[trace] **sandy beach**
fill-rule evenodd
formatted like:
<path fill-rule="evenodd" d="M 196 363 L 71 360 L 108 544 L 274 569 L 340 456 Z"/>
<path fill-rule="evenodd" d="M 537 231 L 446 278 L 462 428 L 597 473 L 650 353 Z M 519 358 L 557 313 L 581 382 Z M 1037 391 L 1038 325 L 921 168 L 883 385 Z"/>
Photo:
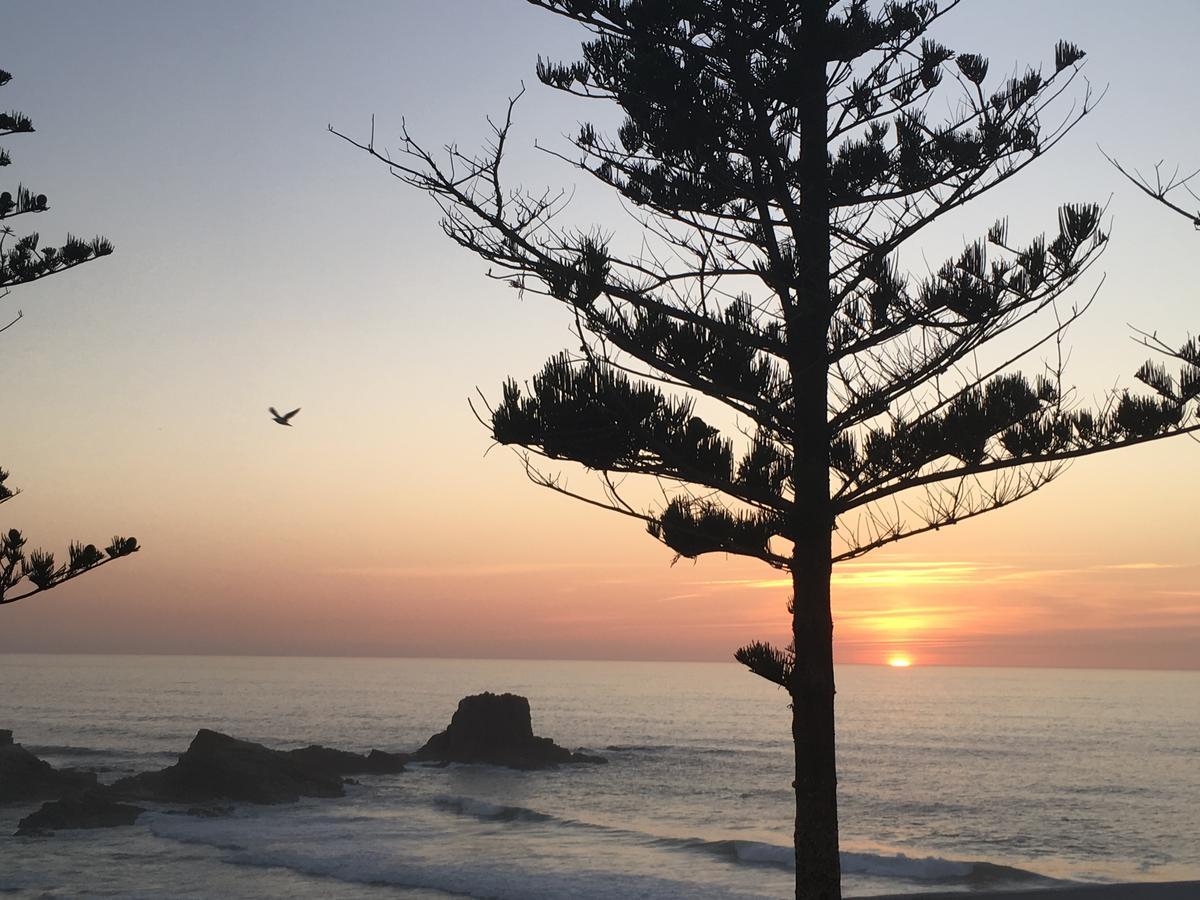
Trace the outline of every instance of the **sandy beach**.
<path fill-rule="evenodd" d="M 1106 885 L 1085 885 L 1060 888 L 991 892 L 964 892 L 892 895 L 871 898 L 871 900 L 913 900 L 917 897 L 941 900 L 980 900 L 984 898 L 988 900 L 1200 900 L 1200 881 L 1161 883 L 1137 883 Z"/>

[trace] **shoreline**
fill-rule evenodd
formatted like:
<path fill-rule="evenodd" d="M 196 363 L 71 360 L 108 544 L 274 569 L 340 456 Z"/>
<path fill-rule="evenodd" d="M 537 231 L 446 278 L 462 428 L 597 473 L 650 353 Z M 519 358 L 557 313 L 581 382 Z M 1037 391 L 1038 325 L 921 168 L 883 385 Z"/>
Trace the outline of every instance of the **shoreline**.
<path fill-rule="evenodd" d="M 1200 881 L 1179 881 L 1175 882 L 1070 885 L 1061 887 L 1022 889 L 996 892 L 978 891 L 930 892 L 916 894 L 891 894 L 857 898 L 857 900 L 1197 900 L 1200 896 Z"/>

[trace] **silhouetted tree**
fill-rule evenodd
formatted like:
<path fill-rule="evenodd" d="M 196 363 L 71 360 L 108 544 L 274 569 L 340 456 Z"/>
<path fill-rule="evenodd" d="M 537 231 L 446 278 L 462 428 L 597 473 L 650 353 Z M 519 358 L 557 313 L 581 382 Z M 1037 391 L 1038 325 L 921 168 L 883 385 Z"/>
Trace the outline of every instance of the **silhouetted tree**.
<path fill-rule="evenodd" d="M 565 195 L 511 190 L 500 177 L 514 103 L 482 154 L 434 153 L 404 130 L 395 155 L 345 137 L 439 202 L 447 235 L 494 266 L 493 276 L 565 304 L 574 316 L 577 349 L 555 355 L 528 383 L 509 380 L 484 416 L 495 440 L 519 448 L 533 482 L 633 518 L 683 558 L 725 552 L 752 557 L 791 574 L 791 646 L 751 643 L 736 659 L 790 693 L 795 757 L 796 897 L 839 897 L 830 567 L 903 539 L 969 519 L 1027 496 L 1057 476 L 1072 459 L 1197 430 L 1200 360 L 1191 341 L 1174 378 L 1161 363 L 1147 363 L 1136 375 L 1149 392 L 1114 391 L 1097 409 L 1085 409 L 1063 381 L 1062 335 L 1092 301 L 1064 308 L 1059 298 L 1087 272 L 1106 242 L 1099 206 L 1078 202 L 1060 207 L 1057 233 L 1018 243 L 1002 220 L 930 275 L 906 273 L 903 253 L 929 225 L 1007 180 L 1060 141 L 1092 106 L 1087 90 L 1055 120 L 1051 109 L 1077 77 L 1084 51 L 1065 41 L 1056 45 L 1053 66 L 995 79 L 984 57 L 942 46 L 929 31 L 959 0 L 871 3 L 864 0 L 528 0 L 536 6 L 585 26 L 593 34 L 577 63 L 538 62 L 539 81 L 559 91 L 618 105 L 626 117 L 613 136 L 583 124 L 567 161 L 615 191 L 634 208 L 642 251 L 620 253 L 615 236 L 557 226 Z M 595 493 L 581 492 L 534 465 L 534 457 L 574 461 L 599 474 Z M 648 476 L 663 499 L 649 508 L 630 497 L 631 475 Z M 1041 353 L 1049 360 L 1032 379 L 1013 367 Z M 957 98 L 947 121 L 930 118 L 949 92 Z"/>
<path fill-rule="evenodd" d="M 1129 171 L 1114 158 L 1104 154 L 1109 161 L 1118 171 L 1143 192 L 1174 212 L 1189 220 L 1196 230 L 1200 230 L 1200 196 L 1191 188 L 1191 184 L 1200 174 L 1200 170 L 1184 176 L 1178 167 L 1166 176 L 1161 162 L 1155 165 L 1153 182 L 1140 171 Z M 1160 338 L 1157 333 L 1137 330 L 1137 341 L 1160 356 L 1182 364 L 1180 379 L 1180 393 L 1186 397 L 1197 397 L 1196 382 L 1198 374 L 1196 370 L 1200 365 L 1200 343 L 1193 337 L 1180 347 L 1176 347 Z M 1186 194 L 1197 204 L 1195 213 L 1181 205 L 1181 194 Z M 1161 380 L 1162 372 L 1147 372 Z"/>
<path fill-rule="evenodd" d="M 1164 176 L 1163 166 L 1161 162 L 1155 166 L 1153 182 L 1139 171 L 1129 171 L 1117 160 L 1105 154 L 1106 158 L 1116 169 L 1143 192 L 1168 208 L 1190 220 L 1196 229 L 1200 231 L 1200 198 L 1191 187 L 1191 182 L 1200 174 L 1200 170 L 1184 176 L 1177 167 L 1169 176 Z M 1187 193 L 1197 205 L 1195 212 L 1181 206 L 1177 200 L 1180 193 Z"/>
<path fill-rule="evenodd" d="M 37 232 L 17 237 L 7 221 L 20 215 L 43 212 L 49 208 L 47 196 L 18 185 L 15 196 L 7 189 L 0 194 L 0 293 L 0 300 L 7 298 L 13 288 L 74 267 L 112 252 L 112 245 L 101 236 L 85 242 L 69 235 L 61 247 L 40 247 Z M 139 549 L 136 539 L 116 536 L 103 552 L 93 544 L 71 543 L 66 563 L 57 564 L 53 554 L 39 549 L 25 552 L 26 539 L 18 529 L 10 529 L 0 534 L 0 604 L 10 603 L 57 586 L 114 559 L 129 555 Z M 0 111 L 0 137 L 34 131 L 32 123 L 23 113 Z M 9 473 L 0 468 L 0 505 L 11 499 L 18 493 L 5 484 Z M 5 332 L 24 315 L 19 309 L 0 329 Z M 12 162 L 6 149 L 0 147 L 0 167 Z M 0 70 L 0 87 L 12 80 L 10 74 Z"/>

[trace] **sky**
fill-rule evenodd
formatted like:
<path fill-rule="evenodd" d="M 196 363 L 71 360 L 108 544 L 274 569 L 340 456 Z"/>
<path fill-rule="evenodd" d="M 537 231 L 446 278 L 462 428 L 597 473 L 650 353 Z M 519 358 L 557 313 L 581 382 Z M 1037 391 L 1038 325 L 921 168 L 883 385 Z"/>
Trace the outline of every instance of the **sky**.
<path fill-rule="evenodd" d="M 69 540 L 136 534 L 144 550 L 47 594 L 0 609 L 0 651 L 728 660 L 734 648 L 755 638 L 786 642 L 788 589 L 777 572 L 752 561 L 720 557 L 677 562 L 635 524 L 529 485 L 512 453 L 491 444 L 466 402 L 476 389 L 495 394 L 506 375 L 525 378 L 570 341 L 562 311 L 486 279 L 486 267 L 440 234 L 437 207 L 326 130 L 342 131 L 396 146 L 402 122 L 432 145 L 480 146 L 489 116 L 525 84 L 513 139 L 511 180 L 576 190 L 568 217 L 585 227 L 612 214 L 611 200 L 532 144 L 560 146 L 581 120 L 614 121 L 611 113 L 543 89 L 533 74 L 538 55 L 571 60 L 583 36 L 569 24 L 516 0 L 394 0 L 390 2 L 6 2 L 0 10 L 0 67 L 14 74 L 0 105 L 29 114 L 38 132 L 4 140 L 14 162 L 0 176 L 47 193 L 53 209 L 31 223 L 51 245 L 68 233 L 108 236 L 115 255 L 16 291 L 0 302 L 0 313 L 23 310 L 23 321 L 0 337 L 0 376 L 5 387 L 0 459 L 23 494 L 0 508 L 0 523 L 61 554 Z M 1200 668 L 1200 444 L 1184 439 L 1080 461 L 1063 477 L 1021 504 L 838 567 L 834 580 L 835 656 L 840 663 L 881 663 L 902 654 L 917 664 Z M 936 35 L 949 45 L 991 56 L 993 73 L 1052 59 L 1054 41 L 1067 37 L 1089 52 L 1084 74 L 1103 101 L 1053 153 L 927 239 L 919 252 L 940 261 L 997 217 L 1009 216 L 1016 235 L 1051 228 L 1062 201 L 1106 202 L 1112 235 L 1097 303 L 1071 334 L 1070 378 L 1086 398 L 1127 382 L 1145 355 L 1130 339 L 1130 323 L 1178 341 L 1200 329 L 1193 265 L 1200 237 L 1182 220 L 1140 195 L 1106 163 L 1097 146 L 1132 166 L 1200 165 L 1192 63 L 1200 9 L 1193 1 L 967 0 Z M 271 423 L 266 407 L 303 408 L 290 430 Z M 1081 303 L 1101 277 L 1079 287 Z"/>

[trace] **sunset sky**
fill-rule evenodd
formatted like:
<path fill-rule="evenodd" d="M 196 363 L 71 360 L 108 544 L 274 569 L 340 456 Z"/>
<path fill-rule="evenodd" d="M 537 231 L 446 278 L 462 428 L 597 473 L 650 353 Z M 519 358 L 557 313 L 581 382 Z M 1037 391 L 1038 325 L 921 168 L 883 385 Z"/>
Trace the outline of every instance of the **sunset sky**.
<path fill-rule="evenodd" d="M 573 59 L 582 34 L 519 0 L 404 0 L 389 2 L 10 2 L 0 12 L 0 67 L 15 77 L 0 93 L 0 108 L 28 113 L 38 132 L 4 139 L 14 164 L 0 172 L 6 190 L 21 182 L 49 195 L 52 211 L 12 223 L 54 245 L 68 232 L 112 239 L 116 255 L 16 291 L 0 303 L 0 319 L 20 308 L 25 319 L 0 337 L 5 412 L 0 460 L 23 495 L 0 508 L 0 527 L 20 527 L 33 543 L 62 552 L 70 539 L 136 534 L 144 551 L 43 596 L 0 609 L 0 651 L 159 652 L 723 660 L 748 639 L 787 640 L 783 574 L 736 557 L 677 563 L 636 525 L 529 485 L 512 453 L 494 447 L 466 405 L 475 387 L 494 395 L 505 376 L 527 377 L 570 341 L 562 311 L 483 278 L 486 267 L 440 234 L 437 207 L 326 131 L 327 125 L 366 138 L 374 115 L 377 144 L 395 146 L 402 121 L 431 144 L 480 145 L 486 122 L 524 83 L 509 177 L 516 183 L 578 189 L 569 216 L 582 227 L 612 216 L 611 200 L 532 144 L 562 147 L 577 123 L 612 115 L 539 86 L 533 73 L 537 55 Z M 1200 443 L 1184 439 L 1080 461 L 1062 479 L 1015 507 L 878 553 L 835 572 L 836 656 L 841 663 L 881 663 L 901 652 L 918 664 L 1200 668 Z M 951 46 L 990 55 L 994 74 L 1052 59 L 1055 40 L 1066 37 L 1089 51 L 1085 74 L 1104 101 L 1055 152 L 934 234 L 921 248 L 933 266 L 1002 215 L 1019 235 L 1052 228 L 1061 201 L 1107 202 L 1113 238 L 1100 264 L 1106 282 L 1086 321 L 1072 330 L 1069 376 L 1086 399 L 1128 382 L 1145 354 L 1129 338 L 1131 323 L 1177 342 L 1200 329 L 1195 280 L 1200 234 L 1121 180 L 1096 147 L 1144 169 L 1160 160 L 1200 169 L 1194 61 L 1200 6 L 1193 1 L 967 0 L 936 35 Z M 271 424 L 266 407 L 303 408 L 291 430 Z M 1082 303 L 1101 278 L 1097 270 L 1076 297 Z"/>

